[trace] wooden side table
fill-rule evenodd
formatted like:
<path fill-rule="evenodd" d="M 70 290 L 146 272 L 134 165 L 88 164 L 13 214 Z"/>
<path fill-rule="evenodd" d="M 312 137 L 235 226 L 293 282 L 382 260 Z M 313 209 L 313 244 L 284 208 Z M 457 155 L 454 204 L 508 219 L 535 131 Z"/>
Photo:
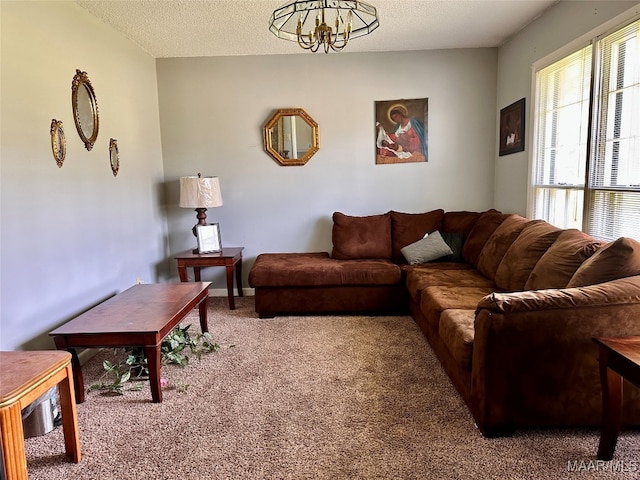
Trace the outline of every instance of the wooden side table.
<path fill-rule="evenodd" d="M 598 449 L 597 458 L 603 460 L 611 460 L 614 452 L 620 430 L 621 423 L 623 396 L 623 379 L 627 379 L 635 385 L 640 387 L 640 337 L 630 337 L 626 338 L 593 338 L 599 346 L 599 365 L 601 381 L 603 405 L 602 404 L 603 418 L 601 436 Z"/>
<path fill-rule="evenodd" d="M 223 248 L 221 252 L 215 253 L 204 253 L 202 254 L 194 253 L 190 250 L 181 253 L 174 257 L 177 261 L 177 266 L 179 275 L 181 282 L 188 282 L 187 268 L 193 268 L 195 280 L 197 282 L 201 281 L 201 268 L 216 266 L 224 266 L 226 269 L 226 275 L 229 306 L 230 310 L 235 309 L 235 304 L 233 290 L 233 286 L 234 270 L 236 277 L 238 296 L 243 298 L 242 281 L 242 252 L 245 247 L 231 247 L 227 248 Z"/>
<path fill-rule="evenodd" d="M 81 455 L 71 360 L 71 353 L 62 351 L 1 351 L 0 356 L 0 431 L 4 468 L 7 480 L 28 479 L 22 419 L 22 410 L 53 387 L 58 385 L 66 454 L 76 463 L 80 462 Z"/>

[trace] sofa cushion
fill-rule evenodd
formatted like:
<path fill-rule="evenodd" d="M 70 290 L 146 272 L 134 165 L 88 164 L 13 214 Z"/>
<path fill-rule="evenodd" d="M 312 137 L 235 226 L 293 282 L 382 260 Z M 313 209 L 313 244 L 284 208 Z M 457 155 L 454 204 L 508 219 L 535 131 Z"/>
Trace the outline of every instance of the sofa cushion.
<path fill-rule="evenodd" d="M 640 275 L 640 243 L 630 238 L 625 237 L 621 237 L 616 240 L 600 248 L 588 259 L 579 267 L 567 285 L 568 288 L 592 285 L 606 282 L 612 280 L 636 275 Z"/>
<path fill-rule="evenodd" d="M 493 281 L 485 277 L 478 271 L 474 269 L 448 269 L 426 268 L 416 268 L 407 271 L 406 278 L 406 286 L 411 296 L 415 301 L 419 301 L 421 291 L 427 287 L 436 286 L 479 287 L 494 289 L 496 287 Z"/>
<path fill-rule="evenodd" d="M 336 259 L 390 259 L 392 254 L 391 237 L 391 222 L 389 213 L 384 214 L 358 217 L 346 215 L 340 212 L 334 212 L 332 236 L 333 246 L 332 257 Z"/>
<path fill-rule="evenodd" d="M 434 231 L 426 237 L 402 248 L 401 252 L 409 264 L 417 264 L 426 263 L 443 257 L 452 255 L 453 251 L 444 240 L 438 231 Z"/>
<path fill-rule="evenodd" d="M 401 272 L 400 267 L 388 260 L 376 259 L 344 260 L 337 260 L 329 257 L 327 253 L 268 253 L 258 255 L 249 275 L 249 285 L 253 287 L 285 287 L 289 286 L 300 287 L 353 285 L 395 285 L 401 282 Z"/>
<path fill-rule="evenodd" d="M 528 223 L 508 249 L 496 272 L 495 281 L 499 289 L 506 291 L 516 291 L 523 290 L 525 284 L 533 269 L 541 257 L 550 247 L 558 237 L 562 230 L 544 221 L 537 222 L 533 221 Z"/>
<path fill-rule="evenodd" d="M 463 234 L 466 239 L 470 231 L 477 221 L 483 212 L 459 211 L 453 211 L 451 212 L 445 212 L 443 216 L 442 231 L 459 233 Z"/>
<path fill-rule="evenodd" d="M 439 324 L 439 335 L 442 341 L 458 365 L 463 369 L 467 371 L 471 371 L 473 345 L 475 330 L 474 326 L 475 318 L 475 311 L 462 309 L 448 309 L 442 312 Z"/>
<path fill-rule="evenodd" d="M 577 229 L 569 229 L 561 232 L 556 240 L 542 256 L 533 269 L 524 286 L 524 290 L 536 290 L 554 288 L 565 288 L 580 265 L 594 253 L 603 244 L 587 234 Z"/>
<path fill-rule="evenodd" d="M 521 232 L 524 227 L 530 220 L 516 214 L 512 214 L 507 217 L 495 230 L 487 240 L 478 258 L 477 268 L 487 277 L 493 280 L 497 270 L 508 249 Z"/>
<path fill-rule="evenodd" d="M 448 286 L 433 286 L 422 289 L 420 297 L 420 310 L 425 314 L 426 318 L 427 328 L 437 333 L 439 329 L 440 316 L 443 311 L 451 308 L 456 309 L 474 310 L 480 300 L 494 291 L 492 287 L 470 287 Z"/>
<path fill-rule="evenodd" d="M 464 243 L 462 250 L 462 256 L 465 261 L 476 266 L 481 252 L 488 239 L 498 227 L 509 215 L 501 213 L 495 210 L 489 210 L 481 215 L 470 231 Z"/>
<path fill-rule="evenodd" d="M 392 252 L 392 260 L 397 263 L 405 263 L 405 258 L 401 252 L 402 248 L 423 238 L 426 233 L 430 233 L 437 230 L 441 230 L 444 211 L 441 209 L 423 213 L 407 213 L 392 211 L 390 212 L 391 224 Z"/>

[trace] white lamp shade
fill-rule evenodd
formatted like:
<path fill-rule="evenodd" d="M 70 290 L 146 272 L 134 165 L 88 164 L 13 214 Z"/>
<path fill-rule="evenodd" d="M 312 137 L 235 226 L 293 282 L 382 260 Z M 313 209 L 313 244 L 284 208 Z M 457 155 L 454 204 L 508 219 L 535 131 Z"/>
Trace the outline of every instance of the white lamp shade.
<path fill-rule="evenodd" d="M 217 207 L 223 205 L 220 189 L 219 181 L 218 177 L 209 177 L 189 176 L 180 178 L 180 197 L 179 206 L 186 208 L 204 208 Z"/>

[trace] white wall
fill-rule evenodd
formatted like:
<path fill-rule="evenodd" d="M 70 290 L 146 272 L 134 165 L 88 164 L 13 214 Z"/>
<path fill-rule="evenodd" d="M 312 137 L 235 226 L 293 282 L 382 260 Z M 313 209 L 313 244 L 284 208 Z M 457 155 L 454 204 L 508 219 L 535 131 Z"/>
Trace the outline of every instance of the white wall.
<path fill-rule="evenodd" d="M 392 210 L 421 213 L 435 208 L 481 210 L 492 207 L 495 128 L 496 48 L 371 54 L 348 53 L 242 57 L 159 59 L 157 65 L 170 245 L 172 254 L 194 246 L 195 242 L 190 230 L 196 220 L 194 211 L 178 208 L 178 177 L 185 175 L 219 175 L 224 206 L 208 210 L 207 221 L 220 223 L 223 246 L 245 246 L 244 281 L 256 255 L 263 252 L 331 251 L 331 215 L 336 210 L 353 215 L 377 214 Z M 428 125 L 429 163 L 375 165 L 374 101 L 381 100 L 428 97 Z M 263 151 L 262 126 L 276 108 L 301 107 L 319 123 L 320 149 L 305 166 L 280 166 Z M 208 269 L 202 273 L 222 287 L 223 269 Z"/>
<path fill-rule="evenodd" d="M 499 48 L 497 83 L 498 87 L 497 100 L 497 114 L 499 118 L 499 110 L 524 97 L 526 101 L 527 116 L 525 122 L 526 134 L 525 151 L 499 157 L 496 140 L 495 181 L 494 207 L 500 210 L 526 214 L 528 172 L 528 160 L 530 152 L 531 112 L 532 67 L 533 63 L 569 43 L 621 13 L 639 4 L 634 1 L 562 1 L 554 6 L 520 32 L 507 43 Z"/>
<path fill-rule="evenodd" d="M 166 251 L 166 224 L 162 204 L 163 180 L 155 60 L 72 2 L 19 2 L 1 1 L 0 5 L 1 19 L 1 67 L 0 187 L 1 194 L 0 269 L 0 350 L 53 348 L 47 332 L 109 296 L 134 284 L 138 278 L 147 282 L 158 281 L 168 266 Z M 76 68 L 86 71 L 96 92 L 100 118 L 100 130 L 96 145 L 90 152 L 85 149 L 75 129 L 71 104 L 71 84 Z M 64 122 L 68 156 L 59 169 L 51 152 L 49 129 L 53 117 Z M 115 179 L 110 169 L 108 148 L 110 136 L 119 141 L 121 168 Z"/>

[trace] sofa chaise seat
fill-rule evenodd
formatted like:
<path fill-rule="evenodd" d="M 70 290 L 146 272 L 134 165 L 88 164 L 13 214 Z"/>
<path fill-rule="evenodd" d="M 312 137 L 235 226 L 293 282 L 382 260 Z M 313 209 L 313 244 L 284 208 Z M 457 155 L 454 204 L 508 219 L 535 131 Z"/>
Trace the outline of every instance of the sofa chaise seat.
<path fill-rule="evenodd" d="M 408 304 L 407 293 L 402 282 L 402 273 L 400 267 L 387 259 L 361 259 L 346 261 L 331 258 L 327 252 L 314 253 L 265 253 L 258 255 L 249 275 L 249 283 L 255 290 L 256 309 L 260 317 L 271 317 L 278 314 L 349 313 L 361 312 L 382 313 L 408 313 Z"/>

